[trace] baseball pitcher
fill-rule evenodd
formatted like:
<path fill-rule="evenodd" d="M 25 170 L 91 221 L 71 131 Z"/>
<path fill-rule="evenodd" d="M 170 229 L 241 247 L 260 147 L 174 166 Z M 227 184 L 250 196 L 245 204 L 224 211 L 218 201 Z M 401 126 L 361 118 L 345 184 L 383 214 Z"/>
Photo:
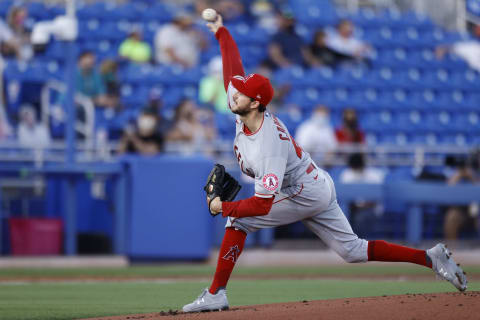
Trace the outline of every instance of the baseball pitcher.
<path fill-rule="evenodd" d="M 373 261 L 408 262 L 431 268 L 442 278 L 452 283 L 458 290 L 463 291 L 467 289 L 467 280 L 464 272 L 454 261 L 449 250 L 441 243 L 426 251 L 393 244 L 382 240 L 369 241 L 359 238 L 354 232 L 339 206 L 333 181 L 327 172 L 319 168 L 312 160 L 309 154 L 298 146 L 281 120 L 265 110 L 273 96 L 274 91 L 268 79 L 258 74 L 245 75 L 237 46 L 229 32 L 223 25 L 221 16 L 217 15 L 216 20 L 206 24 L 219 42 L 222 56 L 224 83 L 228 98 L 228 107 L 236 116 L 236 134 L 233 147 L 236 158 L 242 172 L 255 179 L 255 193 L 251 198 L 233 201 L 239 188 L 220 164 L 215 167 L 209 177 L 205 189 L 207 193 L 207 204 L 212 215 L 220 214 L 228 219 L 225 233 L 219 254 L 215 275 L 210 287 L 205 289 L 197 299 L 183 307 L 183 312 L 193 312 L 228 309 L 229 305 L 226 294 L 226 286 L 232 271 L 242 251 L 247 234 L 263 228 L 269 228 L 301 221 L 325 243 L 347 262 L 352 263 Z"/>

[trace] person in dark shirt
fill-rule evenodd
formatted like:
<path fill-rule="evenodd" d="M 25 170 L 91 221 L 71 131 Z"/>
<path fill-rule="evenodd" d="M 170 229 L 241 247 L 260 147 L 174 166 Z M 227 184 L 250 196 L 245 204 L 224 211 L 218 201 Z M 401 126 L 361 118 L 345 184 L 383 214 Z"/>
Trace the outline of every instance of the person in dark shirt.
<path fill-rule="evenodd" d="M 469 157 L 454 155 L 446 155 L 444 166 L 440 170 L 429 167 L 424 167 L 416 179 L 419 181 L 428 181 L 432 182 L 445 183 L 451 186 L 461 184 L 476 184 L 480 183 L 479 167 L 480 163 L 480 149 L 474 151 Z M 444 213 L 443 230 L 443 235 L 445 239 L 450 241 L 457 240 L 466 234 L 477 234 L 480 228 L 479 211 L 479 205 L 477 201 L 473 201 L 468 205 L 459 205 L 435 206 L 434 209 Z"/>
<path fill-rule="evenodd" d="M 305 58 L 307 49 L 302 39 L 297 34 L 295 30 L 295 21 L 292 15 L 286 13 L 279 16 L 279 30 L 273 37 L 270 45 L 268 49 L 268 58 L 267 60 L 270 68 L 274 70 L 281 67 L 286 67 L 294 65 L 299 65 L 303 66 L 305 63 Z"/>
<path fill-rule="evenodd" d="M 96 66 L 96 57 L 94 53 L 90 51 L 85 51 L 80 54 L 78 58 L 78 69 L 76 75 L 76 90 L 82 94 L 92 99 L 96 106 L 102 106 L 102 107 L 106 105 L 106 90 L 100 74 Z"/>
<path fill-rule="evenodd" d="M 326 34 L 323 30 L 319 30 L 314 33 L 313 41 L 306 52 L 306 57 L 307 62 L 311 67 L 328 66 L 334 66 L 346 58 L 346 56 L 336 52 L 328 47 L 326 44 Z"/>
<path fill-rule="evenodd" d="M 155 155 L 161 152 L 163 148 L 164 139 L 162 134 L 158 130 L 158 115 L 150 110 L 146 109 L 139 115 L 135 129 L 131 126 L 125 130 L 121 139 L 118 150 L 119 154 L 128 153 L 133 153 L 145 155 Z"/>
<path fill-rule="evenodd" d="M 355 109 L 348 108 L 344 110 L 342 117 L 342 126 L 336 129 L 336 135 L 338 143 L 343 144 L 341 143 L 363 144 L 365 141 L 365 135 L 363 131 L 359 128 L 357 115 Z"/>

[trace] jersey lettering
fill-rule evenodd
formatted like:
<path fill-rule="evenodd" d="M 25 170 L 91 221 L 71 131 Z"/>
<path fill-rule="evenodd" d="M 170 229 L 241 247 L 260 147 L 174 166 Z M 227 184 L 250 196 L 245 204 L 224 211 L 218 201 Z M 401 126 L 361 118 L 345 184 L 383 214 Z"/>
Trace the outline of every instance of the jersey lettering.
<path fill-rule="evenodd" d="M 298 158 L 301 159 L 302 157 L 302 151 L 303 151 L 301 147 L 300 146 L 299 147 L 292 136 L 291 139 L 291 140 L 296 152 Z"/>
<path fill-rule="evenodd" d="M 234 146 L 234 152 L 238 162 L 240 166 L 241 171 L 248 176 L 254 178 L 255 176 L 253 172 L 250 168 L 244 168 L 243 162 L 240 152 L 239 153 L 238 148 L 235 144 Z"/>
<path fill-rule="evenodd" d="M 282 140 L 289 141 L 291 140 L 293 145 L 294 146 L 297 157 L 300 159 L 302 158 L 302 151 L 301 147 L 298 146 L 293 138 L 286 133 L 286 131 L 281 125 L 277 118 L 273 115 L 272 115 L 274 123 L 276 126 L 277 130 L 281 132 L 278 137 Z"/>

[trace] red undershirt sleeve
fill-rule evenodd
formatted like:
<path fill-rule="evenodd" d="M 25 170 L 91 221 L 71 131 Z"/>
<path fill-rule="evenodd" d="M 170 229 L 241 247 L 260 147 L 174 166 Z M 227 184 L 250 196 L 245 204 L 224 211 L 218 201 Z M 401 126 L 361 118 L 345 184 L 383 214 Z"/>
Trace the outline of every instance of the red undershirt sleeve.
<path fill-rule="evenodd" d="M 222 57 L 223 71 L 224 87 L 227 92 L 228 87 L 231 77 L 237 75 L 244 76 L 245 74 L 242 63 L 241 57 L 237 46 L 234 40 L 228 30 L 224 27 L 220 27 L 216 32 L 215 36 L 219 42 Z"/>
<path fill-rule="evenodd" d="M 231 202 L 222 202 L 222 216 L 226 217 L 228 216 L 238 218 L 256 216 L 260 216 L 267 215 L 270 211 L 273 204 L 274 196 L 267 198 L 262 198 L 253 196 L 249 198 Z"/>

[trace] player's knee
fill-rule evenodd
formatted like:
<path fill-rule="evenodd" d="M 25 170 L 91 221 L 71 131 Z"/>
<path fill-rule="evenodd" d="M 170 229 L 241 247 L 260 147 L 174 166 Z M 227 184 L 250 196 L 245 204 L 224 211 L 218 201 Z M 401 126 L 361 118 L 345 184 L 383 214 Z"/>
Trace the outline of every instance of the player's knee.
<path fill-rule="evenodd" d="M 341 257 L 343 258 L 345 262 L 350 263 L 359 263 L 367 261 L 368 257 L 367 256 L 367 244 L 365 240 L 361 239 L 356 239 L 345 244 L 340 253 Z"/>

